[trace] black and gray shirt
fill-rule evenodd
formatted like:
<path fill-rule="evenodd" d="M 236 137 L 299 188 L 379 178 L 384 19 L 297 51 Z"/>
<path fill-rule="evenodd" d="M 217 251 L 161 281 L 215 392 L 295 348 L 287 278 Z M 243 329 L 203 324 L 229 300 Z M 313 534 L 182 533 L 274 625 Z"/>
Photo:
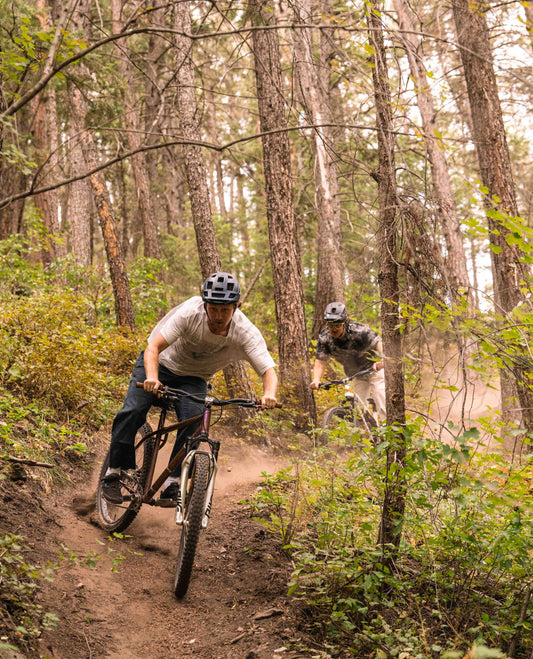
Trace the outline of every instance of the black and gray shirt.
<path fill-rule="evenodd" d="M 334 339 L 330 333 L 328 328 L 324 327 L 320 332 L 317 342 L 316 359 L 325 361 L 331 356 L 343 366 L 347 377 L 363 371 L 371 371 L 377 356 L 374 352 L 380 340 L 379 334 L 364 324 L 353 321 L 348 321 L 343 339 Z"/>

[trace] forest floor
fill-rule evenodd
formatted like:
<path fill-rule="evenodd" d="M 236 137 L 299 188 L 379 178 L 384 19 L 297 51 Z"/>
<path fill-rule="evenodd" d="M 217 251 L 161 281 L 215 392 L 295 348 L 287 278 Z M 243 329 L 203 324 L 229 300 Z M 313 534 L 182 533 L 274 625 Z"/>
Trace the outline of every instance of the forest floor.
<path fill-rule="evenodd" d="M 287 584 L 291 570 L 290 562 L 277 540 L 253 519 L 250 506 L 245 503 L 259 485 L 262 471 L 274 472 L 283 462 L 272 453 L 240 440 L 223 428 L 222 443 L 212 517 L 208 528 L 201 535 L 189 591 L 181 602 L 175 599 L 172 589 L 180 530 L 173 522 L 173 510 L 144 506 L 123 539 L 112 538 L 98 526 L 94 506 L 96 481 L 100 462 L 108 442 L 107 435 L 99 437 L 92 475 L 80 468 L 72 470 L 72 483 L 47 495 L 37 492 L 35 483 L 28 479 L 15 498 L 5 493 L 0 522 L 10 522 L 11 530 L 34 542 L 33 564 L 60 564 L 51 583 L 45 583 L 38 602 L 59 617 L 58 625 L 39 639 L 35 657 L 58 659 L 115 658 L 178 659 L 185 656 L 203 659 L 264 659 L 326 656 L 298 631 L 299 610 L 287 595 Z"/>

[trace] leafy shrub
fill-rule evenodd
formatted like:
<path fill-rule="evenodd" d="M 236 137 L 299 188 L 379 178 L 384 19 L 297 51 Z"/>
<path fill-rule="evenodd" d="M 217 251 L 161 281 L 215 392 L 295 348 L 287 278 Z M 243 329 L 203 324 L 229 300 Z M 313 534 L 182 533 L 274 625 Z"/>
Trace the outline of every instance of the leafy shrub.
<path fill-rule="evenodd" d="M 137 351 L 138 340 L 136 336 L 124 336 L 114 329 L 105 330 L 88 323 L 88 309 L 85 301 L 74 294 L 57 293 L 37 294 L 22 298 L 12 297 L 2 300 L 0 319 L 0 385 L 15 392 L 24 400 L 40 399 L 44 403 L 60 412 L 75 411 L 79 406 L 88 404 L 95 409 L 101 408 L 102 400 L 108 397 L 116 381 L 114 374 L 119 367 L 125 370 L 126 363 L 131 363 Z"/>
<path fill-rule="evenodd" d="M 530 600 L 533 570 L 532 466 L 512 467 L 499 455 L 480 450 L 475 429 L 458 436 L 450 446 L 422 437 L 415 425 L 408 429 L 408 458 L 399 477 L 404 479 L 408 493 L 402 544 L 391 565 L 388 549 L 377 544 L 386 467 L 387 440 L 350 455 L 320 449 L 315 455 L 268 478 L 253 501 L 262 523 L 282 537 L 295 565 L 288 592 L 301 601 L 305 620 L 321 636 L 333 657 L 349 649 L 356 657 L 373 652 L 378 656 L 440 657 L 444 651 L 466 651 L 473 643 L 506 649 L 515 642 L 515 657 L 529 657 L 533 644 L 533 604 Z M 352 438 L 347 430 L 344 439 L 348 447 Z"/>
<path fill-rule="evenodd" d="M 51 570 L 28 564 L 24 555 L 28 550 L 24 538 L 10 533 L 3 534 L 0 532 L 0 591 L 0 620 L 3 638 L 8 642 L 0 642 L 0 651 L 7 649 L 17 651 L 30 648 L 32 640 L 40 635 L 42 631 L 55 626 L 58 619 L 55 614 L 45 612 L 40 605 L 35 602 L 35 594 L 39 587 L 39 580 L 51 578 Z"/>

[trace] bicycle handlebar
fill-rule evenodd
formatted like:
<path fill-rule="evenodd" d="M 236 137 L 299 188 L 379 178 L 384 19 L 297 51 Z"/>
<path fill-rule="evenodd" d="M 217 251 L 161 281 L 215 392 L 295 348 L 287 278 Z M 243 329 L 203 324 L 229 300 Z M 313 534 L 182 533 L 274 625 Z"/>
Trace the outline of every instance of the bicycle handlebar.
<path fill-rule="evenodd" d="M 226 399 L 218 399 L 208 394 L 207 396 L 199 396 L 180 389 L 177 389 L 165 386 L 154 394 L 161 398 L 170 399 L 185 396 L 197 402 L 204 404 L 209 400 L 210 405 L 218 406 L 237 405 L 241 407 L 261 407 L 261 402 L 257 399 L 236 398 Z M 143 388 L 143 382 L 137 382 L 136 384 L 137 388 Z M 282 408 L 282 403 L 276 403 L 276 408 Z"/>
<path fill-rule="evenodd" d="M 373 371 L 368 369 L 367 370 L 361 371 L 350 376 L 340 379 L 327 381 L 319 384 L 318 388 L 327 390 L 335 385 L 339 385 L 346 384 L 352 380 L 360 376 L 368 374 Z"/>

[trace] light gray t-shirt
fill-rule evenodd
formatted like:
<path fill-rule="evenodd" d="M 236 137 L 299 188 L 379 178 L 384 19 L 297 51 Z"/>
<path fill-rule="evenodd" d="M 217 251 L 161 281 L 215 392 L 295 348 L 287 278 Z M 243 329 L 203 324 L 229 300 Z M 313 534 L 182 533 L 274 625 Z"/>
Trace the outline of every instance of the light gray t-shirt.
<path fill-rule="evenodd" d="M 196 376 L 208 380 L 217 372 L 235 361 L 244 360 L 248 361 L 260 377 L 270 368 L 274 367 L 275 363 L 267 348 L 265 340 L 256 326 L 238 309 L 234 312 L 227 336 L 219 336 L 212 333 L 209 329 L 203 301 L 199 295 L 187 300 L 170 311 L 159 322 L 150 335 L 149 344 L 159 332 L 170 346 L 160 353 L 159 362 L 175 374 Z"/>

